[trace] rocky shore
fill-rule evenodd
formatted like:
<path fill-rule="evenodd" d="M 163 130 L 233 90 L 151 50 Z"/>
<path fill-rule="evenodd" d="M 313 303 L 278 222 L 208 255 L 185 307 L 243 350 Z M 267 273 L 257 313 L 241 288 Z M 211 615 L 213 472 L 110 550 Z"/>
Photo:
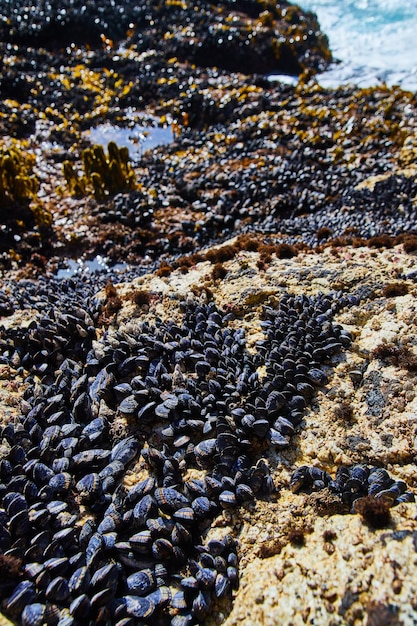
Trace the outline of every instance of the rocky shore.
<path fill-rule="evenodd" d="M 221 51 L 230 28 L 237 37 L 227 44 L 236 48 L 222 55 L 229 60 L 245 49 L 245 62 L 239 65 L 240 73 L 226 69 L 208 50 L 203 64 L 193 62 L 202 35 L 212 31 L 206 27 L 208 9 L 196 11 L 186 4 L 166 3 L 148 15 L 146 24 L 125 7 L 127 24 L 136 24 L 121 38 L 118 29 L 126 24 L 111 13 L 96 17 L 104 37 L 61 47 L 47 33 L 57 32 L 57 19 L 68 32 L 84 34 L 93 6 L 84 14 L 70 2 L 63 13 L 40 14 L 4 8 L 3 27 L 0 126 L 3 138 L 2 152 L 10 162 L 12 180 L 21 179 L 19 190 L 5 180 L 3 186 L 4 226 L 0 235 L 1 265 L 6 269 L 23 265 L 29 274 L 54 269 L 60 258 L 105 255 L 115 262 L 123 258 L 130 263 L 180 256 L 243 231 L 280 235 L 282 240 L 316 246 L 341 237 L 348 241 L 408 233 L 415 225 L 415 94 L 392 88 L 322 90 L 313 75 L 331 59 L 330 52 L 313 16 L 274 2 L 265 18 L 266 3 L 218 3 L 212 25 Z M 83 164 L 83 151 L 91 146 L 87 132 L 105 122 L 127 128 L 158 125 L 173 129 L 172 143 L 145 153 L 133 166 L 133 183 L 128 186 L 125 173 L 114 187 L 95 187 Z M 253 68 L 252 56 L 258 54 L 261 39 L 272 56 L 279 37 L 291 42 L 298 61 L 297 69 L 276 54 L 271 66 L 259 64 Z M 185 45 L 172 24 L 190 23 L 181 35 L 196 32 L 186 60 L 180 51 Z M 268 81 L 268 72 L 301 75 L 297 85 Z M 64 163 L 70 162 L 74 176 L 64 176 Z M 166 52 L 167 40 L 179 46 Z M 140 12 L 151 9 L 142 2 Z M 250 44 L 241 43 L 244 33 Z M 108 11 L 120 11 L 109 4 Z M 151 36 L 158 43 L 150 47 Z"/>
<path fill-rule="evenodd" d="M 315 17 L 286 2 L 224 1 L 216 3 L 178 1 L 131 3 L 60 2 L 60 8 L 19 1 L 1 7 L 0 151 L 2 228 L 0 233 L 1 319 L 0 399 L 2 407 L 0 451 L 0 607 L 6 618 L 20 624 L 171 624 L 238 624 L 343 626 L 415 624 L 417 520 L 415 511 L 416 371 L 417 129 L 416 94 L 389 87 L 322 89 L 315 75 L 332 60 L 327 41 Z M 170 142 L 132 158 L 118 144 L 92 145 L 88 132 L 104 123 L 129 129 L 160 127 L 171 133 Z M 57 278 L 70 259 L 87 261 L 101 255 L 122 269 Z"/>
<path fill-rule="evenodd" d="M 200 263 L 184 278 L 177 270 L 169 279 L 146 275 L 133 283 L 136 288 L 148 290 L 156 296 L 147 314 L 176 316 L 177 302 L 202 285 L 213 294 L 217 306 L 241 311 L 237 326 L 244 328 L 251 346 L 262 336 L 260 324 L 264 305 L 280 300 L 286 291 L 299 297 L 339 291 L 356 296 L 363 293 L 360 303 L 345 309 L 335 320 L 353 335 L 351 348 L 327 362 L 328 382 L 315 397 L 287 450 L 270 447 L 264 452 L 277 490 L 276 495 L 246 505 L 237 511 L 225 511 L 213 524 L 208 537 L 231 532 L 239 541 L 241 581 L 229 616 L 228 607 L 220 606 L 207 623 L 220 623 L 226 615 L 226 624 L 320 624 L 327 625 L 362 624 L 412 624 L 415 620 L 415 541 L 417 526 L 415 504 L 397 505 L 380 529 L 374 518 L 353 513 L 330 491 L 308 490 L 308 494 L 292 493 L 290 483 L 294 468 L 306 465 L 322 469 L 334 476 L 340 466 L 351 467 L 363 463 L 385 468 L 394 476 L 415 489 L 416 388 L 415 383 L 415 283 L 412 277 L 415 270 L 415 253 L 405 254 L 402 246 L 377 251 L 364 247 L 343 246 L 317 253 L 302 254 L 289 260 L 273 256 L 267 268 L 259 270 L 259 253 L 243 251 L 234 259 L 224 263 L 227 273 L 222 280 L 213 278 L 213 267 L 207 262 Z M 118 312 L 118 324 L 132 320 L 132 304 Z M 121 293 L 131 289 L 132 285 L 119 286 Z M 397 359 L 403 349 L 409 359 Z"/>

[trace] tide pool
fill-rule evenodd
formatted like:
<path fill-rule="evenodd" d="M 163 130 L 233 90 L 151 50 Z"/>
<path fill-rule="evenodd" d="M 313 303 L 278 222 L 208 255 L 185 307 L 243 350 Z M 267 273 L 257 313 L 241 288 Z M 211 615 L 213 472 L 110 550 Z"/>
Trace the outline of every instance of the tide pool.
<path fill-rule="evenodd" d="M 102 145 L 105 149 L 110 141 L 114 141 L 120 147 L 124 146 L 128 147 L 130 157 L 133 162 L 138 162 L 142 154 L 147 150 L 158 146 L 167 144 L 173 141 L 173 132 L 171 126 L 167 127 L 149 126 L 138 124 L 128 127 L 122 127 L 109 123 L 104 123 L 87 131 L 87 136 L 92 143 Z"/>

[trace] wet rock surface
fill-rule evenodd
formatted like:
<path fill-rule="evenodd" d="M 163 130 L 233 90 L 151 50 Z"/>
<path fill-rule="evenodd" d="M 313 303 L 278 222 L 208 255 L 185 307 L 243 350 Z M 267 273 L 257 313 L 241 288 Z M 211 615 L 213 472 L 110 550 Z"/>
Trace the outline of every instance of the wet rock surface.
<path fill-rule="evenodd" d="M 53 49 L 37 41 L 31 25 L 37 11 L 6 14 L 13 6 L 6 5 L 2 49 L 3 68 L 1 81 L 0 126 L 7 140 L 2 150 L 10 149 L 10 143 L 17 154 L 28 154 L 33 162 L 31 173 L 40 188 L 37 196 L 16 204 L 1 233 L 2 266 L 9 269 L 15 261 L 26 266 L 35 257 L 34 272 L 61 257 L 104 254 L 114 261 L 122 257 L 136 265 L 146 257 L 161 259 L 184 254 L 243 231 L 278 234 L 282 240 L 301 241 L 313 247 L 342 237 L 347 241 L 408 233 L 415 227 L 415 94 L 389 88 L 324 90 L 314 81 L 312 64 L 294 71 L 302 74 L 297 86 L 265 80 L 266 66 L 252 73 L 249 60 L 238 64 L 240 72 L 230 72 L 217 63 L 195 64 L 190 56 L 163 53 L 170 39 L 154 36 L 154 45 L 140 46 L 134 29 L 121 40 L 106 38 L 88 48 L 80 41 Z M 88 130 L 105 122 L 134 130 L 136 125 L 173 127 L 173 143 L 143 153 L 132 165 L 136 189 L 99 196 L 90 188 L 81 193 L 67 183 L 63 170 L 65 161 L 81 176 L 84 150 L 89 147 Z M 165 14 L 192 11 L 188 5 L 165 5 L 156 7 L 153 28 L 165 23 Z M 239 19 L 220 4 L 215 8 L 241 32 L 253 32 L 240 24 L 243 8 L 234 4 Z M 11 42 L 13 22 L 21 13 L 20 27 L 31 43 Z M 62 15 L 50 7 L 51 19 L 68 20 L 78 12 L 71 4 Z M 244 4 L 248 13 L 261 10 L 255 2 Z M 195 46 L 208 28 L 196 29 Z M 91 7 L 86 5 L 89 24 Z"/>
<path fill-rule="evenodd" d="M 16 2 L 2 6 L 2 39 L 0 193 L 2 200 L 0 326 L 0 531 L 1 611 L 18 624 L 238 624 L 413 624 L 416 608 L 415 424 L 416 170 L 416 95 L 396 88 L 322 90 L 313 75 L 332 58 L 314 17 L 286 3 L 224 2 L 211 6 L 204 2 L 127 3 L 35 4 Z M 125 148 L 91 146 L 87 130 L 105 122 L 128 128 L 160 126 L 171 127 L 172 142 L 129 161 Z M 68 257 L 89 259 L 99 254 L 124 267 L 94 274 L 81 265 L 73 277 L 57 278 Z M 270 82 L 264 75 L 271 71 L 298 75 L 298 83 Z"/>
<path fill-rule="evenodd" d="M 94 2 L 81 3 L 69 1 L 57 4 L 47 3 L 31 5 L 25 0 L 6 4 L 2 9 L 1 35 L 4 42 L 27 45 L 48 50 L 59 50 L 66 46 L 80 45 L 99 46 L 103 41 L 116 42 L 126 39 L 126 33 L 138 52 L 156 49 L 164 60 L 173 57 L 205 67 L 215 66 L 232 71 L 240 71 L 243 64 L 247 73 L 263 73 L 278 71 L 296 75 L 304 68 L 323 69 L 331 59 L 326 36 L 321 32 L 316 17 L 287 2 L 260 2 L 256 0 L 224 0 L 211 4 L 203 0 L 196 1 L 130 2 L 117 3 L 106 1 L 97 6 Z"/>

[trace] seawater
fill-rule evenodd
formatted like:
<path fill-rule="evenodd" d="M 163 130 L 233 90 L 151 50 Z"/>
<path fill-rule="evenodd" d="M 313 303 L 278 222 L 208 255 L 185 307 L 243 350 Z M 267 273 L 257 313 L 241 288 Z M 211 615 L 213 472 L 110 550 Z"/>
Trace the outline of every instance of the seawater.
<path fill-rule="evenodd" d="M 174 137 L 172 129 L 169 125 L 168 127 L 148 126 L 139 124 L 126 128 L 120 127 L 110 123 L 105 123 L 90 129 L 86 134 L 92 143 L 99 144 L 106 148 L 110 141 L 116 142 L 119 147 L 124 146 L 128 147 L 131 161 L 138 162 L 145 151 L 161 145 L 167 144 L 172 142 Z"/>
<path fill-rule="evenodd" d="M 59 279 L 65 279 L 70 278 L 76 275 L 84 275 L 90 273 L 118 273 L 122 274 L 129 269 L 129 265 L 124 262 L 109 266 L 110 261 L 105 257 L 100 256 L 102 255 L 97 255 L 96 257 L 90 260 L 84 260 L 80 259 L 78 260 L 68 259 L 63 267 L 58 270 L 56 276 Z"/>
<path fill-rule="evenodd" d="M 333 56 L 340 61 L 318 77 L 319 83 L 325 86 L 335 87 L 341 84 L 349 83 L 364 87 L 385 83 L 390 86 L 398 85 L 405 89 L 413 91 L 417 90 L 417 0 L 301 0 L 297 3 L 304 9 L 316 13 L 322 30 L 328 37 Z"/>

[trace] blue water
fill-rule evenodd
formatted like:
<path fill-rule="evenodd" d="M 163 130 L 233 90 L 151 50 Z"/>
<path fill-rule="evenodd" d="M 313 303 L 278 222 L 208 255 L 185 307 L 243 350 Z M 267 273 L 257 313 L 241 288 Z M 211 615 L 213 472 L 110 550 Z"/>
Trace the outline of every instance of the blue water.
<path fill-rule="evenodd" d="M 124 128 L 110 123 L 104 123 L 87 131 L 87 135 L 91 142 L 105 146 L 111 141 L 116 142 L 119 147 L 124 146 L 128 147 L 130 157 L 133 162 L 139 162 L 141 156 L 146 150 L 169 143 L 173 141 L 173 132 L 170 126 L 165 127 L 149 126 L 138 124 L 128 128 Z"/>
<path fill-rule="evenodd" d="M 56 277 L 60 279 L 70 278 L 76 275 L 84 275 L 87 273 L 107 273 L 111 272 L 114 274 L 120 273 L 121 274 L 129 268 L 128 264 L 123 262 L 110 266 L 109 267 L 110 260 L 98 254 L 93 260 L 85 260 L 80 259 L 76 261 L 72 259 L 68 259 L 64 266 L 57 271 Z"/>
<path fill-rule="evenodd" d="M 352 83 L 362 87 L 376 85 L 384 82 L 391 86 L 395 84 L 412 91 L 417 90 L 417 0 L 299 0 L 298 4 L 303 8 L 315 12 L 318 17 L 321 28 L 329 38 L 330 46 L 333 56 L 341 62 L 317 78 L 323 86 L 335 86 L 346 83 Z"/>

